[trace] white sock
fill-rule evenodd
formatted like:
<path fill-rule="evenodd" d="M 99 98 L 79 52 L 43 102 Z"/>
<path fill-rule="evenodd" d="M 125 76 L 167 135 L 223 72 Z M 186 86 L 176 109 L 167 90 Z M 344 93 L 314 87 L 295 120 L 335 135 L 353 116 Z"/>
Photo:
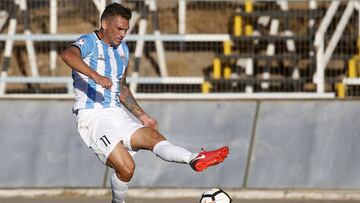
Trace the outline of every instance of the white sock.
<path fill-rule="evenodd" d="M 129 182 L 124 182 L 119 179 L 116 174 L 115 172 L 111 177 L 110 179 L 112 192 L 112 203 L 125 203 L 125 200 L 126 194 L 128 190 L 128 186 Z"/>
<path fill-rule="evenodd" d="M 155 154 L 162 159 L 169 162 L 184 163 L 189 164 L 192 159 L 196 157 L 196 154 L 194 154 L 183 148 L 175 145 L 173 145 L 166 140 L 165 140 L 156 144 L 153 149 L 153 153 Z"/>

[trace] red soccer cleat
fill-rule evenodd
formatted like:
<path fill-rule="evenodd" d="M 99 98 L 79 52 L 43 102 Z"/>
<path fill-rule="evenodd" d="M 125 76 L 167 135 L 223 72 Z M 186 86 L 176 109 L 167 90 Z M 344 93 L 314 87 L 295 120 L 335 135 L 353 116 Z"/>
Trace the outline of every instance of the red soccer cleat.
<path fill-rule="evenodd" d="M 226 146 L 225 146 L 221 148 L 216 150 L 210 151 L 206 151 L 203 149 L 202 148 L 203 152 L 200 152 L 197 156 L 197 157 L 192 160 L 191 159 L 190 165 L 195 171 L 200 172 L 204 170 L 210 166 L 216 165 L 222 162 L 226 158 L 229 153 L 229 148 Z"/>

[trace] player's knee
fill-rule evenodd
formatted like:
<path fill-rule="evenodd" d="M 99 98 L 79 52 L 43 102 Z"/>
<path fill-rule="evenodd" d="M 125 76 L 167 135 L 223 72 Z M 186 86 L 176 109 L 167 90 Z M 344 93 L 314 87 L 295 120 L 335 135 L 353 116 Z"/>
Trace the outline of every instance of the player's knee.
<path fill-rule="evenodd" d="M 136 134 L 132 140 L 132 148 L 136 150 L 141 149 L 152 150 L 155 145 L 160 142 L 167 139 L 156 130 L 150 127 L 145 127 L 140 130 L 136 132 Z"/>
<path fill-rule="evenodd" d="M 116 169 L 116 173 L 119 178 L 124 181 L 129 182 L 132 178 L 134 174 L 135 169 L 135 165 L 133 164 L 129 164 L 125 166 L 118 170 L 119 169 Z"/>
<path fill-rule="evenodd" d="M 132 178 L 134 174 L 135 169 L 135 165 L 131 165 L 133 166 L 126 167 L 124 170 L 124 174 L 129 180 L 129 182 Z"/>
<path fill-rule="evenodd" d="M 156 130 L 152 128 L 149 128 L 150 132 L 149 134 L 150 134 L 152 140 L 156 142 L 161 141 L 167 139 Z"/>

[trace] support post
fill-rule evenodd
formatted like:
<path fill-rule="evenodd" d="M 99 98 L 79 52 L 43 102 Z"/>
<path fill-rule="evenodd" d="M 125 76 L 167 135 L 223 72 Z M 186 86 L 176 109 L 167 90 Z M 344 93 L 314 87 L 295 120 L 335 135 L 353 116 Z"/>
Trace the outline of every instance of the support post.
<path fill-rule="evenodd" d="M 50 34 L 56 34 L 57 32 L 57 0 L 50 0 Z M 52 76 L 55 76 L 57 56 L 56 46 L 54 42 L 51 42 L 50 59 L 50 71 Z"/>
<path fill-rule="evenodd" d="M 140 39 L 136 41 L 135 53 L 134 54 L 135 58 L 135 62 L 134 67 L 132 74 L 133 81 L 130 84 L 130 90 L 134 93 L 136 93 L 137 89 L 137 82 L 136 80 L 139 76 L 140 65 L 141 59 L 143 53 L 145 42 L 144 40 Z M 146 33 L 147 24 L 148 10 L 147 4 L 143 3 L 141 5 L 141 18 L 139 22 L 139 26 L 138 33 L 139 36 L 144 36 Z"/>
<path fill-rule="evenodd" d="M 268 33 L 272 36 L 277 35 L 279 26 L 279 20 L 277 19 L 272 19 L 271 22 L 270 29 L 270 33 Z M 273 56 L 275 52 L 275 45 L 272 41 L 271 43 L 269 43 L 267 47 L 266 54 L 268 56 Z M 267 66 L 268 66 L 267 70 L 264 71 L 262 75 L 262 79 L 266 80 L 270 79 L 270 67 L 269 62 L 267 62 Z M 269 89 L 270 85 L 269 82 L 262 82 L 261 84 L 261 88 L 266 90 Z"/>
<path fill-rule="evenodd" d="M 179 7 L 178 5 L 178 17 L 179 15 L 178 20 L 179 18 L 178 25 L 178 33 L 181 35 L 186 34 L 186 0 L 179 0 L 178 3 Z"/>
<path fill-rule="evenodd" d="M 254 63 L 252 58 L 248 58 L 247 60 L 246 58 L 245 72 L 246 76 L 250 78 L 251 77 L 253 76 L 254 69 L 253 65 Z M 251 84 L 246 84 L 245 91 L 247 93 L 253 93 L 253 85 Z"/>
<path fill-rule="evenodd" d="M 357 76 L 356 62 L 355 58 L 353 58 L 349 60 L 348 65 L 348 75 L 349 73 L 348 77 L 351 78 L 356 78 Z"/>
<path fill-rule="evenodd" d="M 223 42 L 223 51 L 224 55 L 230 55 L 232 51 L 232 42 L 231 40 L 227 40 Z M 231 68 L 229 64 L 226 64 L 223 71 L 225 72 L 223 74 L 225 79 L 230 79 L 231 77 Z"/>
<path fill-rule="evenodd" d="M 164 46 L 162 41 L 156 38 L 155 43 L 157 54 L 161 77 L 167 77 L 168 75 L 165 56 Z M 152 22 L 155 36 L 161 36 L 159 22 L 157 14 L 157 11 L 156 0 L 150 0 L 149 5 L 150 12 L 152 17 Z"/>
<path fill-rule="evenodd" d="M 26 45 L 28 56 L 28 60 L 29 60 L 32 77 L 38 77 L 39 75 L 37 63 L 36 55 L 33 41 L 28 39 L 26 41 Z M 20 0 L 20 6 L 21 14 L 23 18 L 24 22 L 24 29 L 25 27 L 24 34 L 28 36 L 32 35 L 31 34 L 30 27 L 30 22 L 29 14 L 27 8 L 27 0 Z"/>
<path fill-rule="evenodd" d="M 342 83 L 337 83 L 336 86 L 337 94 L 338 98 L 345 98 L 346 94 L 346 86 Z"/>
<path fill-rule="evenodd" d="M 7 39 L 5 43 L 5 49 L 3 59 L 1 75 L 1 78 L 6 78 L 8 74 L 8 70 L 10 65 L 11 55 L 12 53 L 14 40 L 10 39 Z M 15 0 L 14 1 L 14 2 L 12 5 L 10 13 L 10 17 L 8 29 L 8 35 L 10 36 L 15 34 L 16 32 L 17 21 L 16 14 L 16 7 Z M 5 94 L 6 90 L 6 82 L 0 82 L 0 95 L 1 95 Z"/>
<path fill-rule="evenodd" d="M 252 25 L 250 20 L 248 19 L 246 19 L 245 28 L 245 36 L 252 36 L 253 34 L 253 25 Z M 253 0 L 245 0 L 245 12 L 248 13 L 252 13 L 253 11 Z"/>
<path fill-rule="evenodd" d="M 233 33 L 234 31 L 234 36 L 238 37 L 241 36 L 242 32 L 242 17 L 240 15 L 236 15 L 234 18 L 234 28 Z"/>
<path fill-rule="evenodd" d="M 210 82 L 206 81 L 204 81 L 201 86 L 202 88 L 202 93 L 206 94 L 210 92 L 212 86 L 211 86 Z"/>
<path fill-rule="evenodd" d="M 220 58 L 215 58 L 213 61 L 213 78 L 216 79 L 220 79 L 221 77 L 221 63 Z"/>

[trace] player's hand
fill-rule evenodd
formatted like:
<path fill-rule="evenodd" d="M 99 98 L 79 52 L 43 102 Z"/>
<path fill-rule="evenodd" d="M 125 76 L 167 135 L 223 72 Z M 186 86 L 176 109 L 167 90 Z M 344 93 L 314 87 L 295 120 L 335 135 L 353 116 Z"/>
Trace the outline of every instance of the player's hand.
<path fill-rule="evenodd" d="M 113 84 L 111 80 L 109 78 L 102 76 L 98 74 L 93 77 L 93 78 L 96 83 L 100 85 L 104 88 L 109 89 L 111 88 Z"/>
<path fill-rule="evenodd" d="M 147 115 L 144 115 L 139 118 L 140 120 L 143 124 L 143 125 L 148 126 L 156 130 L 158 130 L 158 125 L 157 120 Z"/>

